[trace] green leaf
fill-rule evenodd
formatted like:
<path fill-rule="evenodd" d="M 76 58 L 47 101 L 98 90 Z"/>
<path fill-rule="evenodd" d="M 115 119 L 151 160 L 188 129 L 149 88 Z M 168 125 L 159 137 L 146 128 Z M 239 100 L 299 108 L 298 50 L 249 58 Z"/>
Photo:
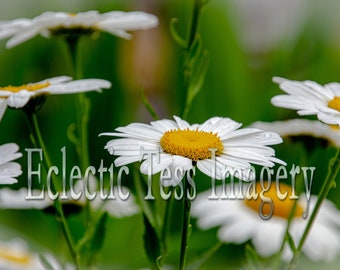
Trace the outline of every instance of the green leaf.
<path fill-rule="evenodd" d="M 183 48 L 187 48 L 187 41 L 182 38 L 178 33 L 175 27 L 175 26 L 178 22 L 178 18 L 172 18 L 170 21 L 170 31 L 172 36 L 178 45 Z"/>
<path fill-rule="evenodd" d="M 262 269 L 262 267 L 261 263 L 260 258 L 256 251 L 250 244 L 246 244 L 246 256 L 248 263 L 249 269 L 255 270 L 260 269 Z"/>
<path fill-rule="evenodd" d="M 208 250 L 202 254 L 201 255 L 199 258 L 194 261 L 189 265 L 187 267 L 188 270 L 191 270 L 200 269 L 204 263 L 206 263 L 211 257 L 223 244 L 224 243 L 219 242 L 213 246 Z"/>
<path fill-rule="evenodd" d="M 149 222 L 154 228 L 156 225 L 156 218 L 155 218 L 153 213 L 154 213 L 151 202 L 145 200 L 145 191 L 147 187 L 142 176 L 137 167 L 134 167 L 133 174 L 134 183 L 136 190 L 136 197 L 138 202 L 142 209 L 143 213 L 149 221 Z"/>
<path fill-rule="evenodd" d="M 89 226 L 85 234 L 82 239 L 81 238 L 77 245 L 78 253 L 79 255 L 80 253 L 81 260 L 85 265 L 89 265 L 92 261 L 94 257 L 100 250 L 103 244 L 105 236 L 105 227 L 108 215 L 107 212 L 102 212 L 99 216 L 96 223 Z"/>
<path fill-rule="evenodd" d="M 76 129 L 76 125 L 77 124 L 73 123 L 69 125 L 67 129 L 67 136 L 70 141 L 74 144 L 76 145 L 79 144 L 79 139 L 76 135 L 75 133 L 77 128 Z"/>
<path fill-rule="evenodd" d="M 141 95 L 143 103 L 146 108 L 153 118 L 154 120 L 158 120 L 159 118 L 156 112 L 151 104 L 148 100 L 142 88 L 141 89 Z"/>
<path fill-rule="evenodd" d="M 297 248 L 296 247 L 293 239 L 289 233 L 288 231 L 286 235 L 287 241 L 294 255 L 297 251 Z"/>
<path fill-rule="evenodd" d="M 144 236 L 143 234 L 144 246 L 145 250 L 148 258 L 152 265 L 154 269 L 160 269 L 160 265 L 159 264 L 161 257 L 161 251 L 159 238 L 157 233 L 155 229 L 150 223 L 148 218 L 143 213 L 143 218 L 145 229 Z"/>
<path fill-rule="evenodd" d="M 188 112 L 194 99 L 198 94 L 202 88 L 207 70 L 208 70 L 209 62 L 209 56 L 208 51 L 205 50 L 202 54 L 198 68 L 196 72 L 192 75 L 188 90 L 188 91 L 185 108 L 184 111 L 185 111 L 184 115 L 187 115 Z"/>
<path fill-rule="evenodd" d="M 196 37 L 193 42 L 189 49 L 187 57 L 188 57 L 188 66 L 191 68 L 195 65 L 199 58 L 202 57 L 202 40 L 200 36 L 200 35 L 197 34 Z"/>
<path fill-rule="evenodd" d="M 39 259 L 45 270 L 55 270 L 54 268 L 46 257 L 45 254 L 41 253 L 39 255 Z"/>

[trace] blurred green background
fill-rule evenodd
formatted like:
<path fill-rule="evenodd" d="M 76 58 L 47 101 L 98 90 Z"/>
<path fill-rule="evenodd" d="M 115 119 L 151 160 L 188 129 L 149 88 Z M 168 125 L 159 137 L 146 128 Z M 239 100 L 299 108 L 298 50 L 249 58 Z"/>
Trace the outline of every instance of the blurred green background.
<path fill-rule="evenodd" d="M 274 75 L 299 80 L 313 80 L 322 84 L 339 80 L 340 54 L 339 14 L 340 2 L 335 0 L 320 1 L 314 0 L 211 0 L 203 11 L 199 26 L 204 48 L 209 51 L 210 64 L 202 90 L 194 101 L 187 120 L 200 123 L 213 116 L 229 117 L 245 126 L 257 121 L 272 121 L 298 117 L 294 111 L 273 107 L 270 102 L 271 97 L 281 92 L 271 79 Z M 170 36 L 170 18 L 178 18 L 177 30 L 183 37 L 187 35 L 193 1 L 171 0 L 71 0 L 0 0 L 0 21 L 24 17 L 31 18 L 45 11 L 79 12 L 96 9 L 102 13 L 114 10 L 132 11 L 141 10 L 158 15 L 161 24 L 153 30 L 134 32 L 132 40 L 123 40 L 102 32 L 96 40 L 85 37 L 81 40 L 79 53 L 82 64 L 84 78 L 102 78 L 112 82 L 112 88 L 99 93 L 90 93 L 92 105 L 89 129 L 90 137 L 91 164 L 98 166 L 103 159 L 108 166 L 114 159 L 103 148 L 108 138 L 98 137 L 98 133 L 113 131 L 116 127 L 133 122 L 149 122 L 152 118 L 144 107 L 139 94 L 141 87 L 161 118 L 169 118 L 179 114 L 183 100 L 182 78 L 183 52 Z M 12 49 L 5 49 L 5 41 L 0 41 L 0 86 L 19 85 L 61 75 L 71 75 L 68 51 L 63 41 L 38 36 Z M 141 214 L 123 219 L 110 218 L 107 225 L 107 233 L 103 249 L 98 258 L 101 269 L 134 269 L 148 266 L 142 243 L 143 224 Z M 0 237 L 6 239 L 19 234 L 32 244 L 32 248 L 40 251 L 46 249 L 59 254 L 64 247 L 53 217 L 35 210 L 0 210 Z M 75 151 L 66 134 L 67 127 L 75 121 L 74 96 L 50 96 L 38 115 L 46 143 L 55 164 L 61 163 L 61 148 L 66 145 L 69 167 L 77 164 Z M 292 164 L 316 167 L 312 193 L 317 192 L 327 171 L 327 161 L 334 151 L 315 140 L 307 149 L 303 141 L 286 141 L 276 148 L 278 157 Z M 24 172 L 15 188 L 25 186 L 27 178 L 26 167 L 27 157 L 25 149 L 33 147 L 29 139 L 29 133 L 23 114 L 19 111 L 8 109 L 1 123 L 0 144 L 16 141 L 24 155 L 20 160 Z M 204 269 L 233 269 L 245 266 L 244 246 L 226 244 L 204 265 Z M 189 241 L 189 260 L 196 258 L 216 242 L 216 230 L 198 231 L 193 220 L 193 232 Z M 174 218 L 171 230 L 168 262 L 176 262 L 178 253 L 179 225 Z M 81 213 L 70 216 L 72 231 L 76 233 L 83 217 Z M 209 188 L 209 179 L 200 174 L 196 182 L 198 190 Z M 328 197 L 340 208 L 340 189 L 333 189 Z M 338 262 L 331 264 L 311 264 L 307 259 L 303 265 L 332 269 Z"/>

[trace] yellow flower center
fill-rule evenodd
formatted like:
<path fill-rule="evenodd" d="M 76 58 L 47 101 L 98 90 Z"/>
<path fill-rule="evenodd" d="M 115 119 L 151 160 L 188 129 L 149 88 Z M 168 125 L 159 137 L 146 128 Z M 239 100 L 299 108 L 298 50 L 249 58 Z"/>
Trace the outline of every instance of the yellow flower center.
<path fill-rule="evenodd" d="M 290 186 L 280 183 L 280 190 L 276 190 L 276 184 L 272 183 L 269 189 L 267 191 L 267 182 L 264 186 L 265 190 L 262 195 L 272 200 L 273 210 L 272 216 L 280 217 L 288 219 L 289 215 L 292 210 L 295 200 L 290 199 L 290 195 L 292 194 L 292 190 Z M 270 215 L 271 208 L 269 203 L 263 204 L 261 210 L 261 204 L 262 200 L 260 196 L 255 199 L 253 198 L 244 200 L 245 205 L 251 209 L 257 212 L 260 210 L 265 217 Z M 301 206 L 297 204 L 294 213 L 293 217 L 302 217 L 303 210 Z M 261 193 L 262 189 L 261 185 L 258 182 L 256 185 L 256 193 L 259 194 Z M 287 196 L 283 199 L 279 199 L 278 192 L 284 195 L 287 191 Z"/>
<path fill-rule="evenodd" d="M 213 152 L 208 149 L 216 149 L 215 156 L 220 155 L 224 148 L 222 142 L 216 133 L 194 130 L 188 130 L 190 129 L 182 130 L 178 129 L 165 132 L 160 141 L 161 146 L 165 152 L 173 155 L 177 155 L 185 157 L 195 161 L 200 160 L 211 158 Z"/>
<path fill-rule="evenodd" d="M 21 252 L 17 252 L 9 251 L 3 248 L 0 248 L 0 258 L 11 262 L 20 264 L 24 265 L 28 265 L 30 263 L 31 257 L 27 254 Z"/>
<path fill-rule="evenodd" d="M 333 99 L 328 102 L 328 107 L 334 109 L 338 111 L 340 111 L 340 97 L 336 96 Z"/>
<path fill-rule="evenodd" d="M 10 91 L 14 93 L 18 92 L 22 90 L 32 91 L 32 92 L 37 90 L 45 88 L 51 85 L 50 84 L 49 82 L 44 82 L 46 83 L 41 83 L 29 84 L 18 86 L 12 86 L 0 87 L 0 91 L 2 90 L 6 91 Z"/>
<path fill-rule="evenodd" d="M 339 131 L 340 129 L 338 125 L 329 125 L 331 129 L 336 130 L 334 131 Z"/>

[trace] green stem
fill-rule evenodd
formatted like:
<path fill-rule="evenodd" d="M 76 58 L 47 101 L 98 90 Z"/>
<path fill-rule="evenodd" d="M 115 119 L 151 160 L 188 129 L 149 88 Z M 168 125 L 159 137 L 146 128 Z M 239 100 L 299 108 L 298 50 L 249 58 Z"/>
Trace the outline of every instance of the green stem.
<path fill-rule="evenodd" d="M 72 258 L 78 270 L 79 269 L 78 258 L 74 243 L 71 232 L 67 223 L 59 197 L 54 200 L 54 206 L 56 210 L 57 215 L 55 217 L 62 231 L 69 249 Z M 49 156 L 43 139 L 41 133 L 38 123 L 36 115 L 34 112 L 27 112 L 26 110 L 26 115 L 28 123 L 31 133 L 33 137 L 33 142 L 35 146 L 41 148 L 44 156 L 43 162 L 46 172 L 52 167 L 51 160 Z M 56 179 L 54 174 L 52 174 L 52 183 L 51 188 L 54 194 L 57 192 L 62 190 L 62 187 L 58 179 Z"/>
<path fill-rule="evenodd" d="M 279 269 L 280 267 L 280 263 L 282 262 L 282 258 L 281 257 L 286 243 L 289 236 L 289 232 L 296 209 L 298 205 L 298 199 L 296 199 L 293 205 L 288 217 L 285 231 L 279 251 L 276 255 L 275 258 L 272 268 L 273 269 Z M 301 194 L 302 192 L 304 182 L 302 178 L 300 182 L 296 179 L 297 194 Z M 305 164 L 306 157 L 304 156 L 302 159 L 301 164 Z M 293 253 L 297 252 L 294 248 Z"/>
<path fill-rule="evenodd" d="M 77 127 L 78 137 L 76 148 L 80 161 L 80 165 L 83 170 L 87 168 L 90 164 L 89 158 L 88 135 L 88 127 L 90 102 L 88 98 L 86 97 L 84 93 L 80 93 L 76 95 Z M 66 40 L 69 48 L 70 54 L 71 59 L 73 67 L 73 76 L 75 80 L 81 77 L 81 72 L 77 64 L 77 49 L 79 41 L 79 37 L 72 36 L 67 39 Z"/>
<path fill-rule="evenodd" d="M 172 207 L 174 199 L 173 195 L 171 194 L 170 198 L 166 201 L 165 202 L 165 207 L 163 219 L 163 225 L 161 231 L 161 250 L 163 257 L 167 250 L 167 236 L 169 231 L 170 223 L 169 219 L 171 216 L 172 211 Z M 169 188 L 169 189 L 172 194 L 172 187 Z"/>
<path fill-rule="evenodd" d="M 327 176 L 319 193 L 317 201 L 310 217 L 307 224 L 303 234 L 298 245 L 297 250 L 290 264 L 290 269 L 300 257 L 302 250 L 304 244 L 312 227 L 313 223 L 316 218 L 323 201 L 324 201 L 328 194 L 330 190 L 335 184 L 335 179 L 339 171 L 340 167 L 340 149 L 337 149 L 335 156 L 331 159 L 329 163 L 329 167 Z"/>
<path fill-rule="evenodd" d="M 201 11 L 202 8 L 204 4 L 203 4 L 202 0 L 195 0 L 193 10 L 190 28 L 189 29 L 187 47 L 185 48 L 186 56 L 185 54 L 184 71 L 184 77 L 183 88 L 185 92 L 185 101 L 183 107 L 182 113 L 181 114 L 182 118 L 186 118 L 190 110 L 189 106 L 188 105 L 188 91 L 190 83 L 191 75 L 192 71 L 189 62 L 190 61 L 189 57 L 189 53 L 192 46 L 196 38 L 198 26 L 199 19 Z"/>
<path fill-rule="evenodd" d="M 183 206 L 183 215 L 182 226 L 181 247 L 180 252 L 179 265 L 178 269 L 181 270 L 185 269 L 186 257 L 188 244 L 188 240 L 189 230 L 191 226 L 190 223 L 190 217 L 191 201 L 187 196 L 187 189 L 190 195 L 193 187 L 187 183 L 187 179 L 185 177 L 183 187 L 184 185 Z"/>
<path fill-rule="evenodd" d="M 90 100 L 84 93 L 79 93 L 75 96 L 76 112 L 76 129 L 77 133 L 76 140 L 74 141 L 80 164 L 80 168 L 84 171 L 90 166 L 90 161 L 88 131 L 89 114 L 91 105 Z M 77 54 L 77 50 L 80 36 L 76 36 L 70 35 L 66 39 L 70 54 L 70 56 L 73 68 L 73 76 L 75 80 L 81 77 L 81 71 L 78 67 Z M 85 214 L 88 226 L 90 223 L 91 212 L 90 209 L 90 204 L 88 200 L 86 200 L 85 205 Z"/>

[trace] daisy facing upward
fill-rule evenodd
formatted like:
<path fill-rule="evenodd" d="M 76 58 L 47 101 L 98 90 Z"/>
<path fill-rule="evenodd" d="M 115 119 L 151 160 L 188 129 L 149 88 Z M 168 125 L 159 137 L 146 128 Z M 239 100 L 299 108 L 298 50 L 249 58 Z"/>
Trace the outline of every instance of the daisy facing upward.
<path fill-rule="evenodd" d="M 148 168 L 152 168 L 151 174 L 155 174 L 160 172 L 167 167 L 172 171 L 179 169 L 184 172 L 189 170 L 196 166 L 200 171 L 209 176 L 219 179 L 223 179 L 229 176 L 223 174 L 226 167 L 247 169 L 253 164 L 271 167 L 276 163 L 285 164 L 284 162 L 274 157 L 275 151 L 267 145 L 274 145 L 282 142 L 281 138 L 278 134 L 271 132 L 265 132 L 259 129 L 251 128 L 238 129 L 242 125 L 228 118 L 218 117 L 214 117 L 209 119 L 202 124 L 195 124 L 191 125 L 187 122 L 176 116 L 174 116 L 175 121 L 166 119 L 152 122 L 150 124 L 134 123 L 124 127 L 117 128 L 116 132 L 100 134 L 119 138 L 111 140 L 105 146 L 110 154 L 118 156 L 114 162 L 117 167 L 144 160 L 140 167 L 140 171 L 144 174 L 148 174 Z M 171 180 L 163 181 L 163 185 L 168 186 L 176 186 L 181 180 L 184 174 L 178 174 L 174 173 Z M 146 155 L 140 155 L 143 149 L 145 150 L 159 152 L 159 156 L 148 159 Z M 214 154 L 215 160 L 211 158 Z M 152 166 L 148 163 L 152 161 Z M 215 170 L 212 169 L 216 166 Z"/>

